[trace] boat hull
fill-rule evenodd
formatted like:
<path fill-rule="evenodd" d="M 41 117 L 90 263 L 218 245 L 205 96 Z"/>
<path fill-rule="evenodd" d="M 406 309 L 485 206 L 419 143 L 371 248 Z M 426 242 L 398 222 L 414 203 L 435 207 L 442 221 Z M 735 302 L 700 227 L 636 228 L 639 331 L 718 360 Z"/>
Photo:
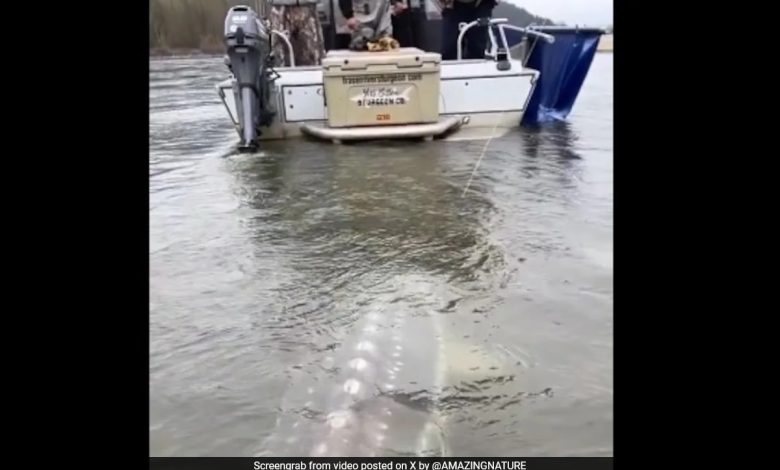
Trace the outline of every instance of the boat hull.
<path fill-rule="evenodd" d="M 450 132 L 444 137 L 449 140 L 479 139 L 499 136 L 519 126 L 535 88 L 539 75 L 538 71 L 523 67 L 521 61 L 511 60 L 509 70 L 499 70 L 495 61 L 489 60 L 442 61 L 439 112 L 441 119 L 456 116 L 462 120 L 456 132 Z M 276 140 L 303 136 L 302 125 L 318 127 L 327 126 L 327 110 L 323 87 L 323 74 L 320 67 L 277 68 L 279 76 L 273 84 L 272 100 L 276 108 L 276 115 L 271 125 L 263 129 L 259 140 Z M 233 89 L 233 78 L 218 83 L 217 90 L 224 103 L 229 116 L 240 135 Z"/>

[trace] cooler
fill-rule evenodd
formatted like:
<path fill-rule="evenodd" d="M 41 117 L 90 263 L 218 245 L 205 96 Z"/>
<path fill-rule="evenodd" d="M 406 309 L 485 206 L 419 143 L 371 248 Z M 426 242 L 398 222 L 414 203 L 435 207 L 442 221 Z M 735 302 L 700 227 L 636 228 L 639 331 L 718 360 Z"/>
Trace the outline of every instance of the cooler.
<path fill-rule="evenodd" d="M 378 52 L 339 50 L 329 51 L 322 63 L 325 95 L 329 125 L 335 127 L 390 125 L 437 122 L 439 118 L 440 71 L 441 54 L 425 52 L 416 48 L 402 48 L 397 50 Z"/>

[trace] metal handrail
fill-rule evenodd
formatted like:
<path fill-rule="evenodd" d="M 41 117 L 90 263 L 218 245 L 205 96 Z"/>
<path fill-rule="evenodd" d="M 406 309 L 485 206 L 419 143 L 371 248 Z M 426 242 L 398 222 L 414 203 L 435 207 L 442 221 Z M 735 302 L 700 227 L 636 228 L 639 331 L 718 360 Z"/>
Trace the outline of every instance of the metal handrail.
<path fill-rule="evenodd" d="M 508 49 L 508 41 L 506 37 L 504 29 L 505 25 L 504 26 L 503 24 L 498 26 L 499 32 L 504 45 L 506 49 L 507 51 Z"/>
<path fill-rule="evenodd" d="M 537 36 L 543 39 L 547 42 L 551 44 L 555 42 L 555 37 L 551 35 L 537 31 L 533 29 L 519 27 L 509 24 L 505 24 L 498 27 L 501 28 L 506 28 L 528 34 Z"/>
<path fill-rule="evenodd" d="M 495 58 L 497 55 L 498 50 L 498 46 L 494 31 L 493 30 L 492 26 L 488 26 L 488 33 L 490 44 L 491 44 L 489 53 L 491 57 Z"/>
<path fill-rule="evenodd" d="M 506 28 L 513 30 L 540 37 L 549 43 L 553 43 L 555 40 L 554 36 L 531 29 L 520 27 L 508 24 L 508 18 L 495 18 L 489 20 L 488 28 L 490 43 L 491 41 L 490 52 L 491 56 L 497 48 L 497 42 L 494 34 L 492 30 L 492 25 L 497 25 L 505 51 L 509 49 L 508 44 L 504 30 Z M 464 36 L 469 29 L 481 23 L 484 23 L 484 19 L 480 19 L 467 23 L 460 23 L 459 26 L 460 31 L 458 36 L 457 45 L 457 60 L 462 60 L 462 44 Z"/>
<path fill-rule="evenodd" d="M 467 23 L 459 23 L 459 30 L 460 30 L 457 41 L 457 53 L 456 60 L 462 60 L 462 40 L 464 36 L 466 31 L 478 23 L 478 21 L 474 21 Z"/>
<path fill-rule="evenodd" d="M 272 34 L 273 34 L 281 38 L 286 44 L 288 48 L 290 61 L 290 67 L 295 67 L 295 60 L 293 48 L 291 44 L 287 35 L 282 32 L 275 30 L 271 30 Z"/>
<path fill-rule="evenodd" d="M 480 23 L 484 22 L 484 19 L 480 19 L 467 23 L 460 23 L 459 26 L 460 31 L 458 36 L 457 45 L 457 60 L 462 60 L 462 46 L 463 38 L 468 30 L 473 27 Z M 498 18 L 494 19 L 490 19 L 489 26 L 496 24 L 502 24 L 508 22 L 508 19 L 504 18 Z"/>

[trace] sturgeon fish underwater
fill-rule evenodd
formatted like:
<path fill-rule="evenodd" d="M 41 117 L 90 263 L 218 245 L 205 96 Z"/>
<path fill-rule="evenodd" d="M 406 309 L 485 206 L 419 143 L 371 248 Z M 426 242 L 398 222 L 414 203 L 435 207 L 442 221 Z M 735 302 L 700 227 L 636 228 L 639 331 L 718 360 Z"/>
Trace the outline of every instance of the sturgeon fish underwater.
<path fill-rule="evenodd" d="M 440 316 L 431 305 L 442 304 L 426 281 L 413 276 L 404 280 L 404 300 L 375 299 L 345 335 L 344 339 L 323 361 L 296 368 L 293 372 L 296 376 L 288 389 L 275 428 L 255 456 L 444 456 L 448 454 L 442 416 L 436 412 L 436 400 L 443 388 L 447 369 L 445 345 Z"/>

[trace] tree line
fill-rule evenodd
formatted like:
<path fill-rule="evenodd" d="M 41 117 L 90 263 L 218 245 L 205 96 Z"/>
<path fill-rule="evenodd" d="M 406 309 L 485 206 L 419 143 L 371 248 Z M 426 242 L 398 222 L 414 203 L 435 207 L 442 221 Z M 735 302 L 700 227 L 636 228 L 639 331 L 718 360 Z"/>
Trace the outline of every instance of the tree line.
<path fill-rule="evenodd" d="M 149 33 L 149 42 L 151 51 L 157 54 L 163 54 L 178 50 L 187 50 L 208 53 L 220 53 L 224 50 L 222 41 L 225 14 L 230 7 L 243 4 L 253 6 L 256 2 L 248 0 L 150 0 Z M 494 17 L 507 17 L 512 24 L 523 26 L 531 24 L 554 24 L 551 20 L 534 15 L 523 9 L 506 2 L 500 2 L 494 12 Z"/>

